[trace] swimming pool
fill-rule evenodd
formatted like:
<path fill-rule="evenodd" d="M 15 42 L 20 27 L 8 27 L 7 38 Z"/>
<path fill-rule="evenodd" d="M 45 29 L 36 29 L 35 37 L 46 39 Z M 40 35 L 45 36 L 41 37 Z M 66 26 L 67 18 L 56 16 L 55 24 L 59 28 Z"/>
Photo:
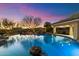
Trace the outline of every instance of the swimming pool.
<path fill-rule="evenodd" d="M 46 54 L 44 55 L 51 56 L 79 56 L 79 43 L 76 41 L 70 38 L 62 36 L 58 36 L 57 34 L 57 36 L 53 35 L 13 35 L 15 36 L 10 36 L 7 43 L 4 45 L 0 46 L 0 55 L 3 56 L 30 56 L 31 54 L 30 55 L 29 51 L 32 46 L 36 46 L 41 47 L 42 51 Z"/>

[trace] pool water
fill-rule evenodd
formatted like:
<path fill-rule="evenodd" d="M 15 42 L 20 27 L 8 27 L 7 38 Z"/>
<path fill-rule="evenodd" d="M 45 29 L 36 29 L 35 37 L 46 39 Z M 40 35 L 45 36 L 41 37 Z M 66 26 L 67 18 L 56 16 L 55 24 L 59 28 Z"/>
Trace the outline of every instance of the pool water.
<path fill-rule="evenodd" d="M 4 45 L 0 46 L 0 55 L 3 56 L 31 56 L 30 52 L 29 54 L 30 49 L 34 46 L 37 46 L 41 48 L 43 53 L 47 56 L 79 56 L 79 43 L 76 41 L 70 38 L 65 37 L 61 36 L 49 35 L 13 35 L 15 36 L 10 36 L 7 43 Z"/>

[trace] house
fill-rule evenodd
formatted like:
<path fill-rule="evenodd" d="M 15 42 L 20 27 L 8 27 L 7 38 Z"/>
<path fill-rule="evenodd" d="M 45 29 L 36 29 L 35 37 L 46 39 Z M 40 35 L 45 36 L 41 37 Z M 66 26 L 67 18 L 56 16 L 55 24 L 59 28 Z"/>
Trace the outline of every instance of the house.
<path fill-rule="evenodd" d="M 79 19 L 65 19 L 63 20 L 62 20 L 58 22 L 52 24 L 54 34 L 56 34 L 63 35 L 61 34 L 69 36 L 75 39 L 79 39 Z"/>

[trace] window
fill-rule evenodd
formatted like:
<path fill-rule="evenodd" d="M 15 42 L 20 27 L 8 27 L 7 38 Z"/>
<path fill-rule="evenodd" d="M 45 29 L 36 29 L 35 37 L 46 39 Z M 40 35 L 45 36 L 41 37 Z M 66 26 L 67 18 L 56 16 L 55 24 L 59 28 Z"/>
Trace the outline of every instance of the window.
<path fill-rule="evenodd" d="M 70 28 L 68 27 L 65 27 L 61 28 L 56 28 L 56 33 L 58 34 L 62 34 L 69 35 Z"/>

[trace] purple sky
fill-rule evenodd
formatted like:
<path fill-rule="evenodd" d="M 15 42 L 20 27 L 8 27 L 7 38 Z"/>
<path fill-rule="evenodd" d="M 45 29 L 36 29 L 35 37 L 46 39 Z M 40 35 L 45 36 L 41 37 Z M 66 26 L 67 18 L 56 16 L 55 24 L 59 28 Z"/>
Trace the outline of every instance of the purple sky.
<path fill-rule="evenodd" d="M 23 19 L 24 16 L 34 16 L 41 17 L 42 18 L 42 22 L 49 21 L 52 23 L 63 19 L 75 13 L 79 12 L 79 4 L 0 4 L 0 18 L 5 18 L 3 17 L 13 20 L 19 20 Z"/>

